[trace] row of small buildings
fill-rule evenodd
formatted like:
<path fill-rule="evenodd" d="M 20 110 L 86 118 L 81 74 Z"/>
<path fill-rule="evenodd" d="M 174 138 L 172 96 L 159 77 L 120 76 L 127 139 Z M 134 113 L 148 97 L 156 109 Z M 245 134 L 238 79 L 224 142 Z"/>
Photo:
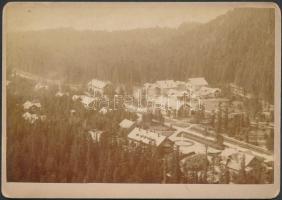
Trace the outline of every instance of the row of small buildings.
<path fill-rule="evenodd" d="M 197 78 L 190 78 L 187 82 L 181 81 L 167 80 L 163 80 L 157 81 L 153 83 L 145 83 L 142 88 L 143 92 L 145 90 L 148 96 L 154 96 L 169 95 L 182 96 L 186 94 L 189 95 L 193 95 L 194 98 L 200 97 L 201 98 L 205 98 L 214 97 L 220 95 L 221 90 L 219 88 L 215 88 L 209 87 L 208 82 L 202 76 Z M 107 93 L 111 91 L 115 91 L 119 88 L 114 88 L 110 81 L 104 81 L 96 79 L 93 79 L 87 83 L 87 91 L 91 94 L 95 96 L 102 96 Z M 136 89 L 134 92 L 134 97 L 138 98 L 140 90 Z"/>
<path fill-rule="evenodd" d="M 192 109 L 196 110 L 198 106 L 198 99 L 207 98 L 211 98 L 218 97 L 222 91 L 218 88 L 213 88 L 209 87 L 207 81 L 202 77 L 197 78 L 192 78 L 187 81 L 188 82 L 169 80 L 161 80 L 154 83 L 145 83 L 141 89 L 135 89 L 132 95 L 135 100 L 139 100 L 140 91 L 143 95 L 144 91 L 148 102 L 152 103 L 156 106 L 163 107 L 163 106 L 168 107 L 172 110 L 179 110 L 181 106 L 185 105 L 185 97 L 192 99 L 191 105 L 189 105 Z M 74 95 L 72 98 L 75 102 L 78 98 L 86 108 L 89 109 L 93 108 L 93 104 L 97 101 L 102 99 L 107 100 L 109 94 L 114 94 L 119 93 L 120 87 L 115 88 L 112 83 L 108 81 L 104 81 L 96 79 L 93 79 L 87 83 L 87 90 L 84 95 Z M 35 85 L 35 90 L 48 89 L 48 85 L 41 81 Z M 57 97 L 61 97 L 70 94 L 64 93 L 59 90 L 56 94 Z M 193 100 L 196 100 L 197 102 L 193 104 Z M 59 87 L 61 85 L 58 83 Z"/>
<path fill-rule="evenodd" d="M 221 91 L 219 88 L 215 88 L 209 87 L 208 82 L 203 77 L 200 77 L 196 78 L 189 78 L 187 82 L 170 80 L 165 80 L 157 81 L 154 83 L 145 83 L 143 89 L 145 89 L 148 96 L 159 96 L 163 95 L 174 96 L 182 97 L 184 95 L 189 95 L 189 97 L 196 98 L 210 98 L 214 97 L 219 96 Z"/>
<path fill-rule="evenodd" d="M 138 100 L 147 102 L 144 107 L 152 108 L 153 113 L 156 109 L 161 111 L 164 115 L 172 112 L 177 113 L 181 109 L 185 107 L 190 113 L 201 109 L 202 104 L 203 106 L 202 100 L 207 99 L 220 97 L 221 91 L 219 88 L 215 88 L 209 87 L 208 82 L 202 77 L 198 78 L 191 78 L 186 82 L 182 81 L 166 80 L 157 81 L 153 83 L 145 83 L 142 88 L 135 89 L 133 94 L 134 98 Z"/>

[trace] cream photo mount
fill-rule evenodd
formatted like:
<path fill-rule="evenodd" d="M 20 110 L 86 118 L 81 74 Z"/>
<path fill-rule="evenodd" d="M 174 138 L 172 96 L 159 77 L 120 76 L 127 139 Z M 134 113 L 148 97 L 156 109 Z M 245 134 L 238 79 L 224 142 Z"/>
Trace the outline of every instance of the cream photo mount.
<path fill-rule="evenodd" d="M 280 141 L 281 93 L 280 95 L 281 87 L 281 12 L 279 6 L 274 3 L 266 3 L 262 2 L 254 3 L 239 3 L 235 2 L 225 3 L 214 2 L 204 3 L 168 3 L 160 2 L 155 4 L 168 7 L 174 4 L 182 4 L 194 6 L 203 6 L 212 7 L 229 6 L 233 8 L 237 7 L 272 8 L 275 10 L 275 75 L 274 116 L 274 183 L 272 184 L 210 184 L 159 184 L 113 183 L 39 183 L 7 182 L 6 171 L 6 122 L 7 118 L 6 107 L 6 60 L 7 56 L 6 51 L 6 43 L 7 35 L 5 31 L 7 26 L 6 20 L 6 13 L 9 8 L 26 4 L 31 4 L 35 9 L 37 5 L 44 4 L 48 4 L 53 6 L 66 4 L 75 6 L 91 4 L 100 4 L 98 3 L 81 3 L 63 2 L 57 3 L 53 2 L 47 3 L 35 3 L 14 2 L 5 4 L 3 18 L 2 47 L 3 51 L 2 70 L 2 177 L 2 196 L 9 198 L 176 198 L 174 199 L 183 198 L 253 198 L 257 199 L 272 198 L 276 197 L 280 192 Z M 127 4 L 125 3 L 111 3 L 107 2 L 108 5 L 115 4 Z M 149 3 L 135 3 L 128 4 L 151 4 Z"/>

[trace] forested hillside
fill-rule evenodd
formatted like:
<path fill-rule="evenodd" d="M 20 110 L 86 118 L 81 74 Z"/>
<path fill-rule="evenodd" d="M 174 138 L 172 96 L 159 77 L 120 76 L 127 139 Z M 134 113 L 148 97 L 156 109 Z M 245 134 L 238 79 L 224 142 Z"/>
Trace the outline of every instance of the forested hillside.
<path fill-rule="evenodd" d="M 8 68 L 17 68 L 52 78 L 61 78 L 69 82 L 85 82 L 92 78 L 108 79 L 113 82 L 120 82 L 130 84 L 140 84 L 146 81 L 165 79 L 185 80 L 190 77 L 197 76 L 205 76 L 210 83 L 217 85 L 231 82 L 235 82 L 252 92 L 273 101 L 274 81 L 274 9 L 242 8 L 233 10 L 205 24 L 188 23 L 181 25 L 178 29 L 164 28 L 138 29 L 126 31 L 115 31 L 111 32 L 101 31 L 79 31 L 72 29 L 63 29 L 21 32 L 10 33 L 7 37 L 7 62 Z"/>

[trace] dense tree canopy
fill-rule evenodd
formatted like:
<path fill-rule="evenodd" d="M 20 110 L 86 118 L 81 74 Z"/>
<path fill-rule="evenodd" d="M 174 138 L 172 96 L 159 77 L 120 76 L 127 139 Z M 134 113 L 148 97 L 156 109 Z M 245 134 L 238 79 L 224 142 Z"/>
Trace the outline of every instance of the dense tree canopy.
<path fill-rule="evenodd" d="M 50 77 L 62 78 L 70 82 L 84 82 L 92 78 L 106 79 L 116 83 L 136 84 L 163 79 L 187 80 L 187 78 L 195 76 L 204 76 L 211 84 L 218 85 L 224 83 L 234 82 L 242 86 L 247 90 L 273 102 L 274 88 L 274 9 L 250 8 L 237 8 L 205 24 L 184 24 L 177 29 L 161 28 L 140 29 L 125 31 L 106 32 L 102 31 L 78 31 L 71 29 L 61 29 L 10 33 L 7 37 L 7 62 L 8 68 L 16 68 Z"/>

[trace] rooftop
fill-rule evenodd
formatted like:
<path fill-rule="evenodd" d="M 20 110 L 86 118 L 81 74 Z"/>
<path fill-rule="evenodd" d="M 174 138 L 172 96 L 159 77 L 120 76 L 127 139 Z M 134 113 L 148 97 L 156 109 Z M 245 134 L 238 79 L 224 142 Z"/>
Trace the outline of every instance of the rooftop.
<path fill-rule="evenodd" d="M 208 85 L 208 82 L 204 79 L 206 78 L 200 77 L 196 78 L 192 78 L 188 79 L 188 82 L 193 85 Z"/>
<path fill-rule="evenodd" d="M 37 114 L 32 114 L 28 112 L 25 112 L 22 116 L 24 119 L 28 121 L 32 124 L 36 121 L 40 119 L 40 120 L 44 121 L 46 119 L 46 115 L 42 115 L 38 116 Z"/>
<path fill-rule="evenodd" d="M 120 122 L 119 126 L 122 128 L 127 128 L 125 129 L 132 127 L 132 125 L 135 123 L 133 121 L 126 119 L 125 119 L 121 122 Z"/>
<path fill-rule="evenodd" d="M 102 89 L 109 84 L 111 83 L 108 81 L 103 81 L 96 79 L 92 79 L 88 84 L 88 86 L 97 88 Z"/>
<path fill-rule="evenodd" d="M 158 133 L 153 132 L 139 128 L 135 128 L 128 134 L 128 138 L 133 140 L 141 142 L 147 144 L 152 144 L 152 143 L 156 145 L 157 146 L 159 146 L 167 137 L 164 136 Z"/>
<path fill-rule="evenodd" d="M 26 101 L 23 105 L 23 106 L 25 110 L 29 109 L 34 106 L 38 108 L 41 108 L 41 104 L 38 102 L 34 103 L 36 102 Z"/>
<path fill-rule="evenodd" d="M 161 81 L 157 81 L 154 83 L 145 83 L 144 86 L 146 88 L 156 88 L 156 87 L 164 89 L 176 88 L 181 85 L 185 85 L 185 82 L 180 81 L 168 80 L 159 80 Z"/>
<path fill-rule="evenodd" d="M 95 99 L 96 98 L 86 96 L 84 95 L 79 96 L 81 97 L 81 101 L 84 105 L 88 105 L 94 101 Z"/>
<path fill-rule="evenodd" d="M 220 92 L 222 91 L 218 88 L 214 88 L 206 87 L 205 86 L 201 88 L 196 94 L 198 96 L 204 96 L 214 94 L 216 92 Z"/>
<path fill-rule="evenodd" d="M 185 95 L 188 95 L 188 92 L 184 90 L 182 91 L 177 90 L 173 89 L 171 89 L 168 91 L 168 95 L 171 96 L 176 96 L 181 97 Z"/>
<path fill-rule="evenodd" d="M 236 149 L 231 148 L 227 148 L 222 151 L 221 156 L 224 158 L 222 159 L 228 160 L 229 158 L 229 161 L 227 165 L 230 168 L 236 170 L 240 170 L 241 168 L 241 164 L 244 159 L 245 165 L 246 167 L 250 165 L 251 162 L 255 159 L 255 155 L 254 155 L 250 152 L 243 152 L 239 151 Z"/>
<path fill-rule="evenodd" d="M 156 105 L 157 104 L 162 107 L 168 106 L 168 108 L 174 109 L 178 110 L 183 104 L 184 106 L 184 101 L 178 100 L 176 96 L 171 96 L 167 97 L 163 96 L 159 96 L 159 97 L 152 99 L 152 103 L 153 101 Z"/>
<path fill-rule="evenodd" d="M 99 111 L 99 113 L 103 114 L 107 114 L 108 112 L 112 110 L 113 109 L 110 109 L 106 107 L 102 107 Z"/>
<path fill-rule="evenodd" d="M 103 132 L 103 131 L 95 129 L 91 129 L 93 130 L 89 130 L 88 132 L 90 135 L 93 141 L 99 141 L 100 137 Z"/>
<path fill-rule="evenodd" d="M 42 82 L 38 82 L 35 86 L 35 90 L 44 89 L 48 89 L 48 85 Z"/>
<path fill-rule="evenodd" d="M 70 94 L 68 93 L 64 93 L 60 91 L 58 91 L 55 95 L 55 96 L 59 97 L 66 96 L 64 95 L 68 96 Z"/>

